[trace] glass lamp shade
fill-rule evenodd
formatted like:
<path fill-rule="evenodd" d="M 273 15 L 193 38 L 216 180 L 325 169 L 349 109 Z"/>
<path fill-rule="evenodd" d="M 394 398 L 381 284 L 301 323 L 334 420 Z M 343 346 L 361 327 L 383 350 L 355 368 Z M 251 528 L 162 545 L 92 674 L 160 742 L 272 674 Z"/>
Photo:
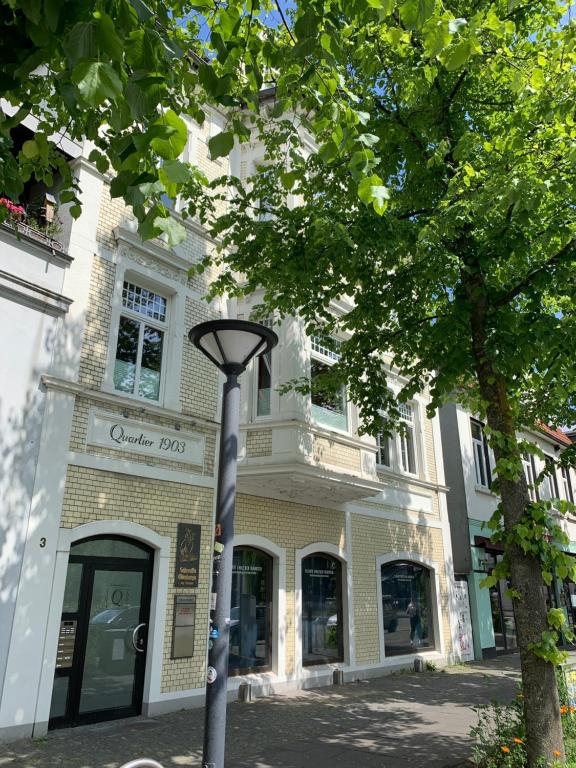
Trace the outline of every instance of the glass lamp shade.
<path fill-rule="evenodd" d="M 189 333 L 189 340 L 224 373 L 238 375 L 243 372 L 251 359 L 255 356 L 267 352 L 277 344 L 279 338 L 272 330 L 258 323 L 240 320 L 216 320 L 202 323 L 192 328 Z"/>

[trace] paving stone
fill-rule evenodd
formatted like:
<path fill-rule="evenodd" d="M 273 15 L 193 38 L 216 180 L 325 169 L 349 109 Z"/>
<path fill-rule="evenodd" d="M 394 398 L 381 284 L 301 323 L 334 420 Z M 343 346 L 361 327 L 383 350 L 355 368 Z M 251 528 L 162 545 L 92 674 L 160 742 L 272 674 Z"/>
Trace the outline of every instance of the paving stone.
<path fill-rule="evenodd" d="M 487 662 L 456 667 L 444 672 L 396 675 L 348 684 L 344 686 L 300 691 L 245 703 L 232 703 L 228 709 L 227 748 L 227 768 L 357 768 L 420 768 L 470 768 L 472 741 L 468 734 L 477 717 L 471 707 L 494 699 L 509 700 L 515 695 L 519 678 L 519 664 L 516 655 Z M 201 768 L 203 710 L 196 709 L 150 718 L 136 718 L 52 732 L 44 739 L 0 746 L 0 768 L 117 768 L 135 757 L 151 757 L 167 768 Z"/>

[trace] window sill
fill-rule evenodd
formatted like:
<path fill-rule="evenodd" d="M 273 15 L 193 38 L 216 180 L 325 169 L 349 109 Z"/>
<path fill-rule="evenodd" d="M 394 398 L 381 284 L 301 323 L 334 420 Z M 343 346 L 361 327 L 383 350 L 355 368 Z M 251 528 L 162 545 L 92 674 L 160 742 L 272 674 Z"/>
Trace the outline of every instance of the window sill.
<path fill-rule="evenodd" d="M 477 485 L 475 485 L 475 491 L 484 495 L 490 496 L 491 497 L 496 498 L 496 496 L 492 491 L 491 489 L 485 486 Z"/>

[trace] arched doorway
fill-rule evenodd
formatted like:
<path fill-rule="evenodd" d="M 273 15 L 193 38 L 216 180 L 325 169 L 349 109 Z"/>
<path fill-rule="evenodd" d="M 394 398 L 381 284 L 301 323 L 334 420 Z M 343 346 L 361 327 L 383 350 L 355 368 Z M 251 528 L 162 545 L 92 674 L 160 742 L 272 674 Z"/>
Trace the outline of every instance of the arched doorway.
<path fill-rule="evenodd" d="M 50 728 L 71 726 L 136 715 L 141 712 L 144 677 L 153 561 L 153 550 L 141 542 L 118 536 L 101 536 L 81 540 L 71 545 L 62 612 L 49 724 Z"/>

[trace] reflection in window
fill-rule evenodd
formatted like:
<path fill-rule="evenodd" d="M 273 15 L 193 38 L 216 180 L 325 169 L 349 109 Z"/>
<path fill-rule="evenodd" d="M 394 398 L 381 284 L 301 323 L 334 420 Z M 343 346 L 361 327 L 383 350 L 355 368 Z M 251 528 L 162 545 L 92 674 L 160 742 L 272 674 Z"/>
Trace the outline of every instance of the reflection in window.
<path fill-rule="evenodd" d="M 302 559 L 302 658 L 305 665 L 343 661 L 342 600 L 341 587 L 342 583 L 341 564 L 339 560 L 324 554 L 316 554 Z"/>
<path fill-rule="evenodd" d="M 385 638 L 385 652 L 386 656 L 407 654 L 434 648 L 433 611 L 431 594 L 430 571 L 425 567 L 415 563 L 399 561 L 391 564 L 381 565 L 382 609 Z"/>
<path fill-rule="evenodd" d="M 559 492 L 554 458 L 550 456 L 545 456 L 545 471 L 546 473 L 543 478 L 541 488 L 541 495 L 543 499 L 555 499 L 559 498 Z"/>
<path fill-rule="evenodd" d="M 231 597 L 229 671 L 230 675 L 269 670 L 271 665 L 271 605 L 272 583 L 272 558 L 260 550 L 249 548 L 235 548 L 233 558 L 232 595 Z"/>
<path fill-rule="evenodd" d="M 257 416 L 266 416 L 270 415 L 271 374 L 272 360 L 272 352 L 268 351 L 258 357 L 256 361 L 257 371 Z"/>
<path fill-rule="evenodd" d="M 335 391 L 328 387 L 321 377 L 329 371 L 329 365 L 315 359 L 311 359 L 311 388 L 312 416 L 319 423 L 327 427 L 343 430 L 347 430 L 346 392 L 344 386 L 340 387 Z"/>
<path fill-rule="evenodd" d="M 131 314 L 120 317 L 113 378 L 115 390 L 138 395 L 147 399 L 159 400 L 164 336 L 164 330 L 149 324 L 142 318 L 149 318 L 163 325 L 167 316 L 167 299 L 148 290 L 125 281 L 123 286 L 122 301 L 124 310 Z"/>

